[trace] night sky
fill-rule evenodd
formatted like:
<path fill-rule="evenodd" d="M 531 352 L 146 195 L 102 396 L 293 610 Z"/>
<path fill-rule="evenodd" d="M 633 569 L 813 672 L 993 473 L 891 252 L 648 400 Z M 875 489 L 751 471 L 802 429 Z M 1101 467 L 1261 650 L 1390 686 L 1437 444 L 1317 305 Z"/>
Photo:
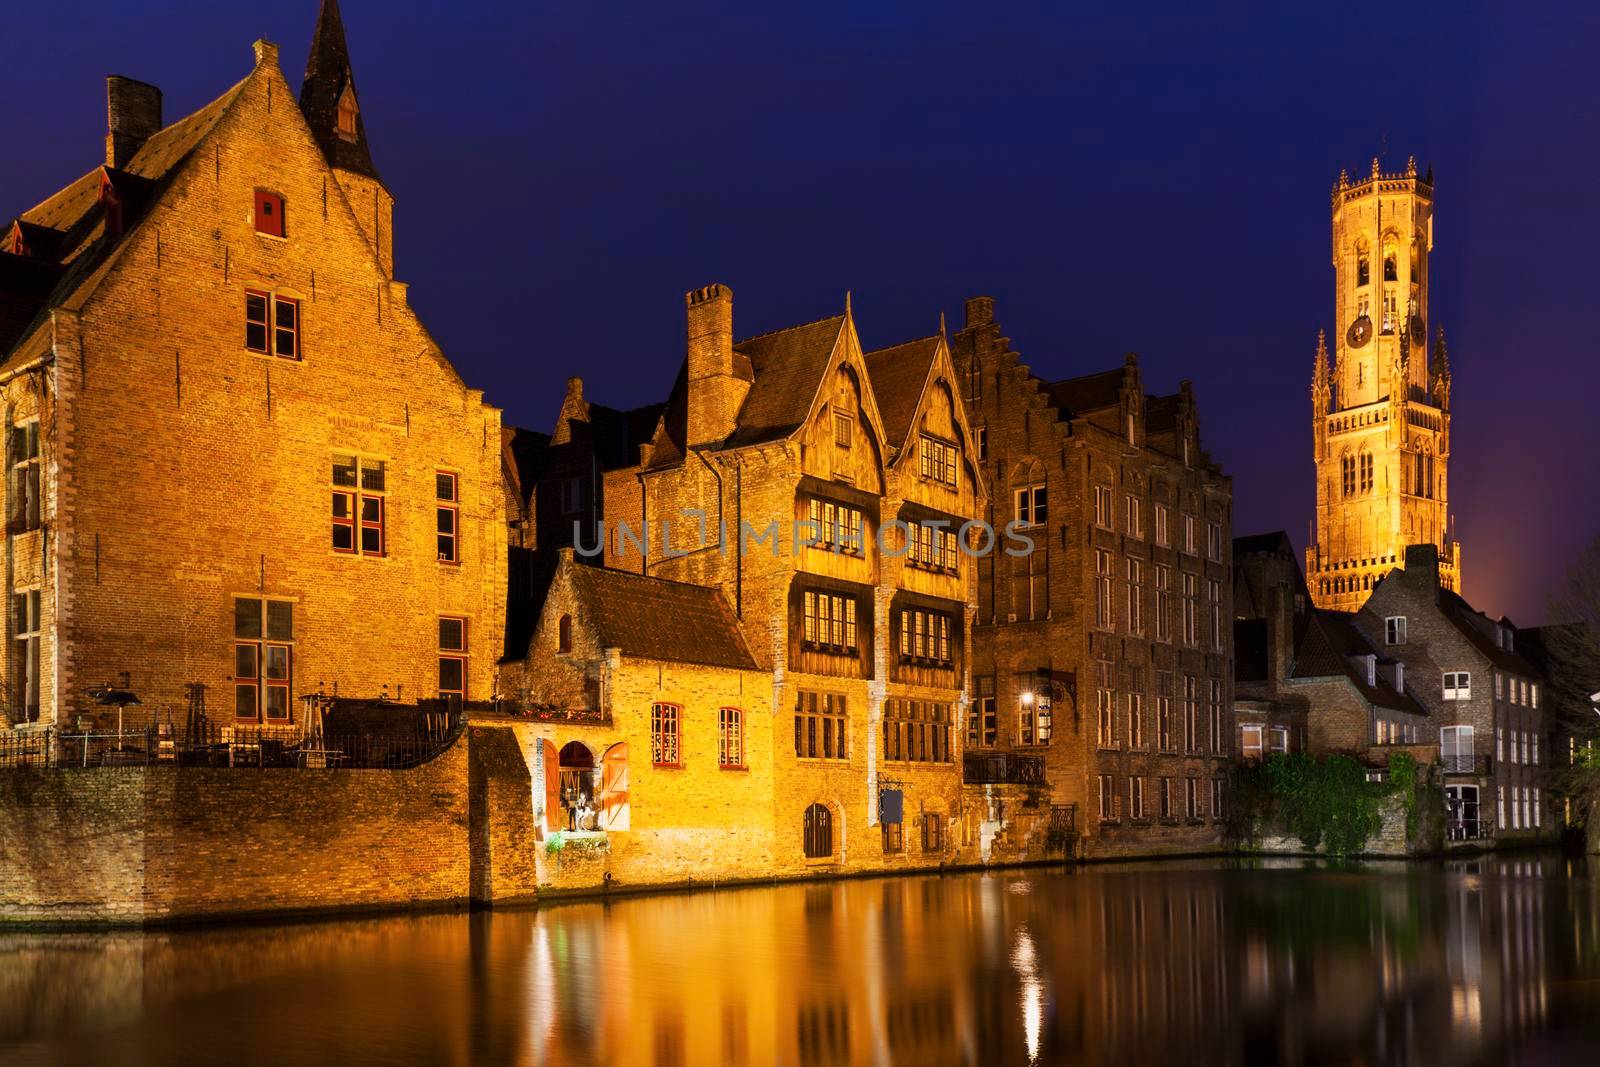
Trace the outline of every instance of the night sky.
<path fill-rule="evenodd" d="M 1237 533 L 1287 528 L 1302 547 L 1313 500 L 1308 388 L 1317 328 L 1333 329 L 1328 192 L 1341 167 L 1363 174 L 1380 150 L 1390 171 L 1412 156 L 1437 176 L 1432 320 L 1445 326 L 1455 379 L 1452 495 L 1470 600 L 1534 623 L 1563 564 L 1600 526 L 1595 299 L 1600 212 L 1591 184 L 1600 170 L 1600 11 L 1443 4 L 1307 5 L 1299 15 L 1061 14 L 1051 5 L 800 5 L 795 8 L 346 0 L 342 3 L 372 152 L 396 200 L 396 272 L 452 362 L 517 424 L 549 429 L 568 374 L 585 375 L 591 399 L 624 407 L 663 398 L 682 355 L 683 291 L 715 280 L 732 285 L 740 337 L 836 313 L 852 289 L 859 330 L 869 348 L 932 332 L 942 309 L 957 330 L 967 295 L 993 294 L 1002 326 L 1037 373 L 1058 378 L 1113 366 L 1136 350 L 1153 391 L 1194 379 L 1206 445 L 1235 479 Z M 215 97 L 249 71 L 254 37 L 278 41 L 289 81 L 298 88 L 317 3 L 166 0 L 7 4 L 0 217 L 26 208 L 102 160 L 105 74 L 117 72 L 161 85 L 169 122 Z"/>

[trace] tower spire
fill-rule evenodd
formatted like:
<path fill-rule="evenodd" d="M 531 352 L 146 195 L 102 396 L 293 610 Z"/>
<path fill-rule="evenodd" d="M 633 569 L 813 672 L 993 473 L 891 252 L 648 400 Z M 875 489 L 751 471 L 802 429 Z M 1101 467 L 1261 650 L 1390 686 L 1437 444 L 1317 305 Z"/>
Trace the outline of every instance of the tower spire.
<path fill-rule="evenodd" d="M 337 0 L 321 0 L 300 95 L 300 107 L 330 166 L 382 182 L 371 157 L 356 89 L 342 17 Z"/>

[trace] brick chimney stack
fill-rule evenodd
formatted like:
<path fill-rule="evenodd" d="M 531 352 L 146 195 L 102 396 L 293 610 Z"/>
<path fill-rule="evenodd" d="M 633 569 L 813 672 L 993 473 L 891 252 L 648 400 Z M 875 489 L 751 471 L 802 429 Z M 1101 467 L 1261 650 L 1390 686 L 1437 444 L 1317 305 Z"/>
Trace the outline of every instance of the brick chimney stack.
<path fill-rule="evenodd" d="M 1432 589 L 1436 595 L 1439 585 L 1439 560 L 1438 547 L 1432 542 L 1419 544 L 1408 545 L 1405 550 L 1403 569 L 1408 582 L 1416 583 L 1423 588 Z"/>
<path fill-rule="evenodd" d="M 734 431 L 738 412 L 750 384 L 736 375 L 734 364 L 732 322 L 732 291 L 726 285 L 714 284 L 686 293 L 687 329 L 687 415 L 686 440 L 689 447 L 720 444 Z"/>
<path fill-rule="evenodd" d="M 108 133 L 106 139 L 106 166 L 123 169 L 147 140 L 162 128 L 162 92 L 155 86 L 118 75 L 107 76 Z"/>

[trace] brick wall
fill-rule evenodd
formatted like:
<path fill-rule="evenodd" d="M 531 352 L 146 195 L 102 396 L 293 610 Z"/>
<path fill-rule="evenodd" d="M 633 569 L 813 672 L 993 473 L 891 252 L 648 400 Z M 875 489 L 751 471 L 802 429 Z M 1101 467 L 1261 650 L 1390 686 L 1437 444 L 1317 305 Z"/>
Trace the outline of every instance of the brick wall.
<path fill-rule="evenodd" d="M 467 744 L 459 741 L 435 759 L 409 771 L 339 771 L 150 767 L 36 771 L 0 772 L 0 921 L 131 923 L 272 912 L 457 905 L 469 898 L 471 857 L 468 846 Z"/>

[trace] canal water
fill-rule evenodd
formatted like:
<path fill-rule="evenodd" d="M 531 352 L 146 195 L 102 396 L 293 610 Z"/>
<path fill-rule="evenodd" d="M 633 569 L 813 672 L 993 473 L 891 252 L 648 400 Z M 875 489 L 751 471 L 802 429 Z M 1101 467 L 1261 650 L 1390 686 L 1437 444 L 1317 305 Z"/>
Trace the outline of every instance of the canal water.
<path fill-rule="evenodd" d="M 595 1064 L 635 1067 L 1133 1063 L 1348 1064 L 1600 1063 L 1600 882 L 1581 861 L 1530 854 L 1437 864 L 1373 865 L 1336 869 L 1293 862 L 1193 862 L 844 881 L 559 905 L 536 910 L 148 933 L 0 933 L 0 1064 Z"/>

